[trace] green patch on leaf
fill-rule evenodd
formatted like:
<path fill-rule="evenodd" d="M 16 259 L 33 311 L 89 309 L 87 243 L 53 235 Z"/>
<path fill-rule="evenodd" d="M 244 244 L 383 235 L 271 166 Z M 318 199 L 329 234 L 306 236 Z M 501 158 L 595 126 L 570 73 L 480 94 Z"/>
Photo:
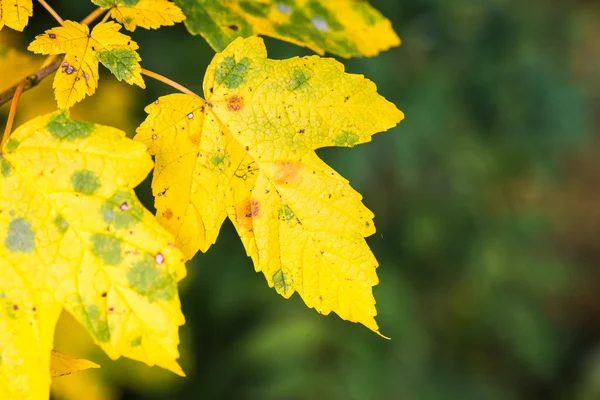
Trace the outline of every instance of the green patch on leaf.
<path fill-rule="evenodd" d="M 123 260 L 121 241 L 111 236 L 96 233 L 91 235 L 92 249 L 92 253 L 104 263 L 107 265 L 119 265 Z"/>
<path fill-rule="evenodd" d="M 18 311 L 18 306 L 11 302 L 6 302 L 5 304 L 5 308 L 6 312 L 5 313 L 8 318 L 12 319 L 16 319 L 17 317 L 16 311 Z"/>
<path fill-rule="evenodd" d="M 335 141 L 335 145 L 337 146 L 344 147 L 353 147 L 359 140 L 359 136 L 356 134 L 352 132 L 347 131 L 343 131 L 336 137 Z"/>
<path fill-rule="evenodd" d="M 136 70 L 139 60 L 136 52 L 128 48 L 115 48 L 103 51 L 97 54 L 98 60 L 108 69 L 112 72 L 119 81 L 123 80 L 127 81 L 134 78 L 134 71 Z"/>
<path fill-rule="evenodd" d="M 135 263 L 127 273 L 127 277 L 130 287 L 141 295 L 149 297 L 151 301 L 156 299 L 165 300 L 170 300 L 176 295 L 176 284 L 172 277 L 161 268 L 156 262 L 155 258 L 147 254 L 143 259 Z"/>
<path fill-rule="evenodd" d="M 71 184 L 74 190 L 79 193 L 90 195 L 97 191 L 101 186 L 100 181 L 95 172 L 88 170 L 79 170 L 74 172 L 71 176 Z"/>
<path fill-rule="evenodd" d="M 213 165 L 216 166 L 217 166 L 223 163 L 225 159 L 225 155 L 223 154 L 214 154 L 211 158 L 210 160 Z"/>
<path fill-rule="evenodd" d="M 59 140 L 63 140 L 72 141 L 89 137 L 95 128 L 94 124 L 86 122 L 70 120 L 68 117 L 66 112 L 61 112 L 51 119 L 47 126 L 48 131 L 52 134 L 52 136 Z"/>
<path fill-rule="evenodd" d="M 110 332 L 109 327 L 107 321 L 105 317 L 101 315 L 100 310 L 98 306 L 94 304 L 91 304 L 84 308 L 84 315 L 82 316 L 82 320 L 84 324 L 94 339 L 101 343 L 107 343 L 110 339 Z"/>
<path fill-rule="evenodd" d="M 132 347 L 136 347 L 140 345 L 141 345 L 142 341 L 142 336 L 136 336 L 131 340 L 130 345 Z"/>
<path fill-rule="evenodd" d="M 131 190 L 120 190 L 113 195 L 112 197 L 105 201 L 101 208 L 101 214 L 104 221 L 112 225 L 117 229 L 125 229 L 142 221 L 144 213 L 143 207 Z"/>
<path fill-rule="evenodd" d="M 201 34 L 214 49 L 221 51 L 238 36 L 246 37 L 252 35 L 253 31 L 247 20 L 227 6 L 223 4 L 222 0 L 203 0 L 201 5 L 198 0 L 175 0 L 175 2 L 184 12 L 186 16 L 185 24 L 190 33 L 197 35 Z M 237 30 L 231 30 L 231 26 L 237 27 Z"/>
<path fill-rule="evenodd" d="M 62 215 L 58 214 L 60 215 L 57 215 L 53 222 L 54 225 L 61 234 L 65 234 L 69 227 L 69 223 L 64 219 Z"/>
<path fill-rule="evenodd" d="M 247 74 L 251 64 L 251 60 L 247 57 L 243 58 L 237 63 L 234 56 L 227 56 L 217 67 L 215 79 L 217 84 L 221 84 L 230 89 L 234 89 L 240 86 L 243 82 Z"/>
<path fill-rule="evenodd" d="M 292 284 L 291 279 L 281 270 L 279 270 L 273 275 L 272 280 L 273 284 L 277 292 L 282 295 L 285 296 L 292 293 Z"/>
<path fill-rule="evenodd" d="M 21 143 L 12 138 L 9 138 L 5 146 L 6 151 L 12 151 L 17 149 L 20 144 Z"/>
<path fill-rule="evenodd" d="M 285 220 L 283 221 L 288 221 L 292 220 L 295 216 L 294 212 L 291 210 L 287 204 L 284 204 L 280 210 L 279 215 L 280 219 Z"/>
<path fill-rule="evenodd" d="M 5 245 L 11 252 L 30 253 L 35 249 L 35 235 L 30 223 L 22 218 L 13 219 L 9 225 L 7 236 L 5 240 Z"/>
<path fill-rule="evenodd" d="M 334 31 L 342 31 L 344 28 L 330 11 L 326 8 L 319 2 L 315 1 L 310 1 L 306 6 L 310 11 L 312 15 L 311 21 L 315 27 L 319 30 L 320 26 L 319 21 L 324 21 L 329 30 L 330 29 Z"/>
<path fill-rule="evenodd" d="M 304 71 L 301 69 L 296 68 L 293 72 L 289 82 L 289 86 L 292 91 L 296 90 L 300 88 L 306 84 L 310 78 L 308 74 Z"/>
<path fill-rule="evenodd" d="M 249 14 L 254 16 L 263 18 L 268 16 L 272 4 L 268 3 L 258 3 L 255 1 L 241 1 L 239 4 L 242 9 Z"/>
<path fill-rule="evenodd" d="M 353 9 L 359 14 L 360 14 L 365 23 L 370 26 L 373 26 L 382 21 L 385 20 L 381 13 L 365 2 L 353 2 L 352 5 Z"/>
<path fill-rule="evenodd" d="M 7 177 L 9 176 L 11 171 L 11 167 L 9 163 L 6 159 L 2 158 L 0 158 L 0 171 L 3 177 Z"/>

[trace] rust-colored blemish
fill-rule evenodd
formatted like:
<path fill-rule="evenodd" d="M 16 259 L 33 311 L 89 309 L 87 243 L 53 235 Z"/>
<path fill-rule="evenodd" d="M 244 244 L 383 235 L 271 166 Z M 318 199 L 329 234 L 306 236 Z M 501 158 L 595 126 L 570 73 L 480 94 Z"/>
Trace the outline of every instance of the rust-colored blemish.
<path fill-rule="evenodd" d="M 300 173 L 303 166 L 300 162 L 296 161 L 276 161 L 277 169 L 276 174 L 274 178 L 274 182 L 279 185 L 296 185 L 300 183 L 301 179 Z"/>
<path fill-rule="evenodd" d="M 190 140 L 194 145 L 198 145 L 199 144 L 201 139 L 201 135 L 199 134 L 191 136 Z"/>
<path fill-rule="evenodd" d="M 173 217 L 173 213 L 172 209 L 168 208 L 162 213 L 162 215 L 165 219 L 169 220 Z"/>
<path fill-rule="evenodd" d="M 253 230 L 253 219 L 252 221 L 253 213 L 253 209 L 257 209 L 259 212 L 259 206 L 257 201 L 257 205 L 253 205 L 254 201 L 251 201 L 249 197 L 235 206 L 236 220 L 240 228 L 244 229 L 245 231 L 252 232 Z"/>
<path fill-rule="evenodd" d="M 260 204 L 258 201 L 254 200 L 253 199 L 250 203 L 250 208 L 251 216 L 254 217 L 258 216 L 260 213 Z"/>
<path fill-rule="evenodd" d="M 243 97 L 236 95 L 231 95 L 227 100 L 227 109 L 232 112 L 236 112 L 241 111 L 244 105 L 244 101 Z"/>

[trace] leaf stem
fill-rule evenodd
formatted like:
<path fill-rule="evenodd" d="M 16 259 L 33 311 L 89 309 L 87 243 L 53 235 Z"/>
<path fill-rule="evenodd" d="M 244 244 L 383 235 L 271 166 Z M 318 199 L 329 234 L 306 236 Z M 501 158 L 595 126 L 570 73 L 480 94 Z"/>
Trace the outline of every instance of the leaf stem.
<path fill-rule="evenodd" d="M 141 73 L 152 78 L 164 83 L 184 93 L 197 97 L 199 97 L 197 94 L 176 82 L 172 80 L 157 73 L 150 71 L 146 69 L 142 68 Z"/>
<path fill-rule="evenodd" d="M 44 0 L 38 0 L 39 3 L 53 16 L 60 25 L 64 25 L 64 21 L 56 11 Z"/>
<path fill-rule="evenodd" d="M 104 16 L 100 22 L 101 23 L 105 23 L 109 18 L 110 17 L 110 13 L 108 11 Z"/>
<path fill-rule="evenodd" d="M 80 23 L 85 25 L 89 25 L 99 17 L 107 10 L 104 9 L 100 7 L 96 9 L 83 19 Z"/>
<path fill-rule="evenodd" d="M 0 143 L 0 152 L 8 140 L 10 133 L 11 133 L 14 120 L 16 113 L 17 105 L 26 83 L 25 79 L 19 83 L 16 88 L 12 101 L 4 133 L 2 137 L 2 141 Z"/>

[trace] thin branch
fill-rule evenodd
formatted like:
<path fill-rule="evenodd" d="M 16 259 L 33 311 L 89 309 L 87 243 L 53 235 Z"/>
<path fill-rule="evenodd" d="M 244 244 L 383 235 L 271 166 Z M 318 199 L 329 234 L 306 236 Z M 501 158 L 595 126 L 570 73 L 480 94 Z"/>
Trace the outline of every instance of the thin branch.
<path fill-rule="evenodd" d="M 38 0 L 38 1 L 54 18 L 58 21 L 60 25 L 64 25 L 64 21 L 56 11 L 44 0 Z"/>
<path fill-rule="evenodd" d="M 17 87 L 14 94 L 11 105 L 10 110 L 5 129 L 0 145 L 0 149 L 4 148 L 4 146 L 8 140 L 10 134 L 12 130 L 13 125 L 16 112 L 17 105 L 24 88 L 26 81 L 22 81 Z"/>
<path fill-rule="evenodd" d="M 142 74 L 146 75 L 150 77 L 166 84 L 186 94 L 193 95 L 191 96 L 199 97 L 197 94 L 176 82 L 168 78 L 156 73 L 143 68 L 141 70 Z"/>
<path fill-rule="evenodd" d="M 42 68 L 32 75 L 28 76 L 19 83 L 4 92 L 0 94 L 0 106 L 6 103 L 12 99 L 15 95 L 17 89 L 22 82 L 24 84 L 23 91 L 26 91 L 36 86 L 42 80 L 49 75 L 56 71 L 60 66 L 64 57 L 60 57 L 55 59 L 52 63 Z"/>
<path fill-rule="evenodd" d="M 82 20 L 80 23 L 85 25 L 89 25 L 105 12 L 107 10 L 100 8 L 98 8 L 95 10 Z"/>

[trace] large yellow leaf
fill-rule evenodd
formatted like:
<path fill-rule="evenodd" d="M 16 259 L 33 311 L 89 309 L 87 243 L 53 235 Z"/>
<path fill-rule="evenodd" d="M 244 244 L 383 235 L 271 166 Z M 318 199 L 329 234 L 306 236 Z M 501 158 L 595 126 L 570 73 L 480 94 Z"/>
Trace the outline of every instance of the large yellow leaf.
<path fill-rule="evenodd" d="M 53 350 L 52 349 L 50 371 L 51 377 L 58 377 L 71 374 L 73 373 L 92 368 L 100 368 L 100 366 L 88 360 L 82 359 Z"/>
<path fill-rule="evenodd" d="M 360 195 L 349 186 L 348 182 L 317 157 L 315 149 L 328 146 L 352 146 L 369 141 L 372 135 L 395 126 L 404 115 L 377 93 L 375 85 L 361 76 L 344 73 L 343 65 L 332 59 L 322 59 L 317 56 L 278 61 L 268 60 L 262 38 L 236 39 L 223 53 L 217 54 L 207 71 L 204 81 L 205 100 L 190 95 L 178 94 L 163 97 L 145 109 L 150 115 L 139 129 L 136 139 L 145 143 L 157 158 L 153 184 L 158 220 L 177 237 L 176 242 L 189 259 L 199 250 L 205 251 L 215 242 L 221 225 L 227 216 L 232 220 L 257 270 L 264 273 L 269 284 L 286 298 L 298 292 L 307 305 L 324 314 L 334 311 L 344 319 L 361 323 L 377 332 L 375 303 L 371 287 L 377 284 L 376 261 L 363 237 L 375 233 L 372 213 L 362 204 Z"/>
<path fill-rule="evenodd" d="M 173 237 L 161 227 L 137 199 L 133 191 L 153 166 L 144 146 L 126 138 L 124 132 L 113 128 L 68 119 L 66 113 L 58 112 L 36 118 L 17 129 L 2 150 L 0 158 L 0 392 L 7 398 L 47 399 L 50 380 L 50 353 L 55 323 L 63 306 L 86 328 L 94 340 L 113 360 L 122 355 L 183 374 L 177 363 L 178 328 L 184 321 L 177 292 L 177 283 L 186 274 L 182 255 L 173 245 Z"/>
<path fill-rule="evenodd" d="M 107 68 L 120 80 L 146 88 L 141 74 L 140 57 L 136 51 L 139 47 L 129 36 L 119 33 L 121 25 L 111 22 L 97 24 L 90 33 L 89 26 L 71 21 L 65 21 L 63 26 L 50 29 L 40 35 L 29 45 L 28 49 L 39 54 L 66 54 L 60 69 L 56 73 L 54 81 L 55 96 L 60 109 L 68 109 L 87 95 L 92 95 L 97 87 L 98 81 L 98 63 L 100 62 Z"/>
<path fill-rule="evenodd" d="M 181 9 L 171 2 L 166 0 L 92 0 L 93 3 L 105 9 L 109 9 L 111 17 L 124 25 L 127 30 L 132 31 L 138 26 L 148 29 L 156 29 L 162 26 L 169 26 L 186 19 Z"/>
<path fill-rule="evenodd" d="M 390 21 L 384 17 L 365 0 L 180 0 L 176 0 L 186 16 L 185 24 L 190 33 L 203 36 L 215 50 L 222 51 L 234 38 L 254 35 L 264 35 L 291 42 L 311 49 L 320 54 L 326 51 L 343 57 L 372 56 L 400 44 L 400 40 L 392 28 Z"/>
<path fill-rule="evenodd" d="M 15 30 L 22 31 L 28 23 L 28 19 L 32 16 L 33 7 L 32 4 L 32 0 L 0 0 L 0 29 L 2 29 L 5 25 Z"/>

